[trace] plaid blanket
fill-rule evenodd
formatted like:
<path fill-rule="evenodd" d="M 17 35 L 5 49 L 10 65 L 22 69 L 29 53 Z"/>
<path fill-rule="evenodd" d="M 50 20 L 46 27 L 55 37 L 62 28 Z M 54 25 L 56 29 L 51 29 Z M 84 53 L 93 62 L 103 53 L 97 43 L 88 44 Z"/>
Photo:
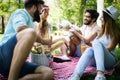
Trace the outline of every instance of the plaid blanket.
<path fill-rule="evenodd" d="M 72 75 L 73 72 L 79 59 L 80 58 L 74 57 L 75 58 L 71 57 L 71 61 L 70 62 L 58 63 L 51 61 L 50 62 L 50 67 L 53 69 L 54 73 L 54 80 L 65 80 Z M 89 74 L 90 75 L 95 75 L 96 73 L 96 68 L 91 66 L 88 66 L 84 72 L 83 76 L 84 74 L 84 76 Z M 110 71 L 106 70 L 105 73 L 107 75 L 112 75 L 115 70 L 116 69 L 111 69 L 113 70 L 108 70 Z M 0 74 L 0 80 L 8 80 L 5 78 L 3 78 L 5 77 Z M 30 61 L 28 57 L 27 61 Z M 117 67 L 117 64 L 116 65 Z"/>
<path fill-rule="evenodd" d="M 71 56 L 71 60 L 73 61 L 61 63 L 52 62 L 52 60 L 50 64 L 52 64 L 49 66 L 53 69 L 54 73 L 54 80 L 65 80 L 72 75 L 73 72 L 79 59 L 80 58 L 75 57 L 77 58 L 72 58 Z M 84 72 L 83 76 L 88 75 L 88 74 L 91 75 L 95 75 L 96 73 L 96 68 L 91 66 L 88 66 Z M 105 73 L 107 75 L 112 75 L 115 69 L 111 69 L 113 70 L 108 70 L 110 71 L 106 70 Z"/>

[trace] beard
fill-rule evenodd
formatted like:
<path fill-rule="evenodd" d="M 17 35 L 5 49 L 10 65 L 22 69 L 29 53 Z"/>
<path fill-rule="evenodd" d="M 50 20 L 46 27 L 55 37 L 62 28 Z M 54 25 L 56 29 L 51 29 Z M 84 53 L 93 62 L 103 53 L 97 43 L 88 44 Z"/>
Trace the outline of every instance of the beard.
<path fill-rule="evenodd" d="M 88 25 L 93 21 L 91 20 L 84 20 L 84 24 L 87 25 Z"/>
<path fill-rule="evenodd" d="M 39 17 L 40 13 L 39 15 L 39 10 L 37 9 L 34 14 L 33 22 L 34 21 L 40 22 L 40 15 Z"/>

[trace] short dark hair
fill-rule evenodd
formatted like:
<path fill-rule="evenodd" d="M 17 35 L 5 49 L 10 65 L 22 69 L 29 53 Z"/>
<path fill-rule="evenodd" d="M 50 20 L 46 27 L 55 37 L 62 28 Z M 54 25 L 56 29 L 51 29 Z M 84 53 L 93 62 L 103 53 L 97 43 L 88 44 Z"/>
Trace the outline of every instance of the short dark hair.
<path fill-rule="evenodd" d="M 91 14 L 91 18 L 96 20 L 94 21 L 95 23 L 97 19 L 99 15 L 100 14 L 96 11 L 98 10 L 92 9 L 86 9 L 85 14 L 87 12 Z"/>
<path fill-rule="evenodd" d="M 44 4 L 44 1 L 42 0 L 25 0 L 24 4 L 25 8 L 30 8 L 34 5 L 38 6 L 36 5 L 40 4 Z"/>

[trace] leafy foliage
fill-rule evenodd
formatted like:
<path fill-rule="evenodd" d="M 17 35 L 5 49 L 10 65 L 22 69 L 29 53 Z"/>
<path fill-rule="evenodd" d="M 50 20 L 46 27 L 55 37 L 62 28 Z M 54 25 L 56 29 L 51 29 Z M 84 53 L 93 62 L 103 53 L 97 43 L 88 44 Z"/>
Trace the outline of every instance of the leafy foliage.
<path fill-rule="evenodd" d="M 50 13 L 51 15 L 50 14 L 51 19 L 52 17 L 53 19 L 52 14 L 55 14 L 53 16 L 55 16 L 56 16 L 56 17 L 57 20 L 56 20 L 51 21 L 51 23 L 56 24 L 56 22 L 55 21 L 61 22 L 61 20 L 65 19 L 70 21 L 72 23 L 78 26 L 81 26 L 83 21 L 84 10 L 87 8 L 92 8 L 96 9 L 97 7 L 96 0 L 53 0 L 55 1 L 54 5 L 52 4 L 52 8 L 53 10 L 50 9 Z M 56 7 L 57 9 L 59 11 L 56 11 Z M 49 5 L 50 6 L 51 8 L 51 5 Z M 59 15 L 56 15 L 57 14 Z M 54 18 L 55 20 L 55 18 L 55 17 Z"/>
<path fill-rule="evenodd" d="M 97 0 L 53 0 L 54 2 L 55 3 L 51 5 L 47 4 L 51 7 L 50 12 L 50 16 L 51 20 L 50 18 L 50 23 L 54 25 L 55 27 L 56 25 L 56 23 L 61 22 L 61 20 L 65 19 L 70 21 L 72 23 L 78 25 L 76 26 L 81 26 L 82 24 L 83 19 L 84 11 L 86 8 L 90 8 L 97 9 Z M 104 4 L 105 8 L 111 5 L 112 5 L 118 8 L 119 11 L 120 9 L 120 5 L 119 7 L 120 0 L 104 0 Z M 118 21 L 117 19 L 117 22 L 120 23 L 120 16 Z"/>
<path fill-rule="evenodd" d="M 5 1 L 0 2 L 0 16 L 6 16 L 4 15 L 8 14 L 9 11 L 10 13 L 14 11 L 13 10 L 17 9 L 18 7 L 17 6 L 17 2 L 15 1 L 3 0 Z"/>
<path fill-rule="evenodd" d="M 5 25 L 5 23 L 7 23 L 9 17 L 12 12 L 17 9 L 21 7 L 22 7 L 24 6 L 17 2 L 19 1 L 20 3 L 21 0 L 13 0 L 15 1 L 11 0 L 1 0 L 0 3 L 0 13 L 1 19 L 1 23 L 0 23 L 2 27 L 2 33 L 4 33 Z M 23 0 L 22 1 L 23 3 Z M 5 20 L 5 21 L 4 22 L 4 20 Z"/>
<path fill-rule="evenodd" d="M 105 0 L 105 8 L 111 5 L 115 6 L 119 10 L 119 13 L 120 13 L 120 6 L 119 5 L 120 5 L 120 0 Z M 118 18 L 117 22 L 120 25 L 120 16 Z M 120 27 L 120 26 L 119 27 Z"/>
<path fill-rule="evenodd" d="M 45 3 L 49 2 L 49 4 L 48 4 L 50 7 L 50 14 L 49 19 L 50 23 L 54 26 L 56 26 L 56 24 L 61 22 L 61 20 L 65 19 L 70 21 L 72 23 L 78 25 L 76 26 L 81 26 L 83 22 L 84 9 L 85 10 L 87 8 L 92 8 L 97 9 L 97 0 L 52 0 L 51 1 L 53 1 L 53 4 L 50 4 L 50 1 L 50 0 L 44 0 L 47 2 Z M 23 5 L 23 1 L 25 0 L 1 0 L 0 3 L 0 16 L 4 16 L 12 14 L 10 13 L 12 12 L 16 9 L 18 8 L 22 8 L 24 7 Z M 104 0 L 104 4 L 105 8 L 111 5 L 113 5 L 118 8 L 119 11 L 120 9 L 120 5 L 119 7 L 120 0 Z M 120 16 L 118 21 L 117 19 L 117 21 L 120 25 Z"/>

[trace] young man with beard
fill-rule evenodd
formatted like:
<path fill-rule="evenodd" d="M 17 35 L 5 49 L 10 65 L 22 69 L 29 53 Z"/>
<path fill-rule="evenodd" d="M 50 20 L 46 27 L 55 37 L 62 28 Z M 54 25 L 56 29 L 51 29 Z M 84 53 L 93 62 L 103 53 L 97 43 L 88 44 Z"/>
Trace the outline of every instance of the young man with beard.
<path fill-rule="evenodd" d="M 8 78 L 8 80 L 53 80 L 53 73 L 51 69 L 47 67 L 38 65 L 32 63 L 26 62 L 26 58 L 27 58 L 29 54 L 34 42 L 39 42 L 43 44 L 47 44 L 51 45 L 51 40 L 44 40 L 38 36 L 34 29 L 33 19 L 39 21 L 40 21 L 39 15 L 41 12 L 42 7 L 44 3 L 44 1 L 42 0 L 25 0 L 24 7 L 25 5 L 25 9 L 19 9 L 14 12 L 13 13 L 10 18 L 8 24 L 7 24 L 5 32 L 0 42 L 0 73 L 4 76 Z"/>
<path fill-rule="evenodd" d="M 90 46 L 91 46 L 91 42 L 97 37 L 100 31 L 100 26 L 99 28 L 96 24 L 96 21 L 99 15 L 99 14 L 96 10 L 92 9 L 88 9 L 85 11 L 84 18 L 84 24 L 81 28 L 80 26 L 80 31 L 83 33 L 81 34 L 80 35 L 77 31 L 73 30 L 72 32 L 81 39 L 81 43 L 79 47 L 78 45 L 75 55 L 76 55 L 80 57 L 82 55 L 80 54 L 84 52 L 82 52 L 82 47 L 80 49 L 80 46 L 85 46 L 83 47 L 85 48 L 86 46 L 86 48 Z M 81 53 L 80 51 L 81 49 Z"/>
<path fill-rule="evenodd" d="M 86 48 L 92 45 L 91 44 L 91 43 L 96 37 L 100 31 L 100 27 L 98 27 L 95 23 L 99 15 L 99 14 L 96 10 L 92 9 L 88 9 L 85 11 L 84 20 L 84 25 L 81 27 L 80 28 L 81 33 L 80 34 L 77 30 L 73 29 L 68 30 L 78 37 L 81 41 L 80 45 L 76 46 L 76 50 L 74 54 L 71 56 L 80 57 L 82 55 L 82 51 L 81 53 L 83 44 L 85 49 Z M 61 52 L 65 52 L 63 54 L 64 57 L 60 57 L 56 58 L 60 60 L 59 61 L 63 62 L 67 61 L 69 55 L 70 56 L 72 55 L 68 54 L 67 54 L 66 50 L 67 52 L 67 48 L 68 47 L 64 46 L 62 48 L 63 51 Z"/>

